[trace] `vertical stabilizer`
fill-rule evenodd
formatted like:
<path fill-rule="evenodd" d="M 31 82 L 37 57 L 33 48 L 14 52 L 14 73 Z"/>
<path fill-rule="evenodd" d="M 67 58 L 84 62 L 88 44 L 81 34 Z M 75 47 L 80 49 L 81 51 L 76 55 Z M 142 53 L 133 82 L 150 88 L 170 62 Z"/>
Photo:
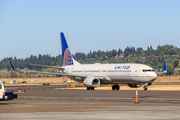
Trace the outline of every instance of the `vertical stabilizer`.
<path fill-rule="evenodd" d="M 81 64 L 79 63 L 73 59 L 72 54 L 71 54 L 68 46 L 64 35 L 61 31 L 60 35 L 61 39 L 62 51 L 63 62 L 63 66 L 72 65 L 74 65 Z"/>

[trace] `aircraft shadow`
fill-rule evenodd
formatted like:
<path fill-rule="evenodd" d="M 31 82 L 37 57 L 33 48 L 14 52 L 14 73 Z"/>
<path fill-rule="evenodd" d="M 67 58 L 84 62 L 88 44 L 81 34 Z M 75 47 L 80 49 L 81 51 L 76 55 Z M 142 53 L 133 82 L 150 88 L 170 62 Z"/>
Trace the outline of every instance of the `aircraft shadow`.
<path fill-rule="evenodd" d="M 158 96 L 156 95 L 153 95 L 149 96 L 138 96 L 138 98 L 152 98 Z M 131 97 L 134 98 L 136 97 Z"/>
<path fill-rule="evenodd" d="M 0 105 L 9 105 L 11 103 L 0 103 Z"/>
<path fill-rule="evenodd" d="M 7 105 L 16 104 L 18 103 L 0 103 L 0 105 Z"/>

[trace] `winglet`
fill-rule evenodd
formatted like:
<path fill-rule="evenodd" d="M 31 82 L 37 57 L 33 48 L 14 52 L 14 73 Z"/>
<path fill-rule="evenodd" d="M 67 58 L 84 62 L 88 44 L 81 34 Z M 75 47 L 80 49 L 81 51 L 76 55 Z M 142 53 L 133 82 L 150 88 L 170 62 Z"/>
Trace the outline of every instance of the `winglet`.
<path fill-rule="evenodd" d="M 166 61 L 164 61 L 164 71 L 162 72 L 156 72 L 156 74 L 162 74 L 167 73 L 167 70 Z"/>
<path fill-rule="evenodd" d="M 166 60 L 165 62 L 164 60 L 164 72 L 167 72 Z"/>
<path fill-rule="evenodd" d="M 10 61 L 10 57 L 9 59 L 10 63 L 14 71 L 15 69 L 16 71 L 16 69 L 11 60 Z"/>

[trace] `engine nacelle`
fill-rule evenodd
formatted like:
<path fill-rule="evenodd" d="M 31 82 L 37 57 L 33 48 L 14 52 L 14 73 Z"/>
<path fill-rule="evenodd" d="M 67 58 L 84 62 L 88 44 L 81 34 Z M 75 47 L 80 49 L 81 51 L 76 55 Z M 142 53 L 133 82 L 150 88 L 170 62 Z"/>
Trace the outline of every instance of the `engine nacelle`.
<path fill-rule="evenodd" d="M 92 76 L 90 76 L 86 78 L 83 83 L 84 83 L 85 86 L 90 87 L 98 87 L 100 84 L 100 80 L 99 79 Z"/>

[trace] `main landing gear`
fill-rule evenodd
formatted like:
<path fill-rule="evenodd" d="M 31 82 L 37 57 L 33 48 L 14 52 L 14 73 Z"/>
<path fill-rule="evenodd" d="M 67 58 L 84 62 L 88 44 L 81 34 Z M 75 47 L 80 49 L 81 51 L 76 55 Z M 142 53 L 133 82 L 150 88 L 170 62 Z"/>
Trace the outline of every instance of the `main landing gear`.
<path fill-rule="evenodd" d="M 143 89 L 145 91 L 147 91 L 147 86 L 144 86 Z"/>
<path fill-rule="evenodd" d="M 119 85 L 116 84 L 112 86 L 112 90 L 119 90 L 120 89 Z"/>
<path fill-rule="evenodd" d="M 87 87 L 87 90 L 94 90 L 94 87 Z"/>

